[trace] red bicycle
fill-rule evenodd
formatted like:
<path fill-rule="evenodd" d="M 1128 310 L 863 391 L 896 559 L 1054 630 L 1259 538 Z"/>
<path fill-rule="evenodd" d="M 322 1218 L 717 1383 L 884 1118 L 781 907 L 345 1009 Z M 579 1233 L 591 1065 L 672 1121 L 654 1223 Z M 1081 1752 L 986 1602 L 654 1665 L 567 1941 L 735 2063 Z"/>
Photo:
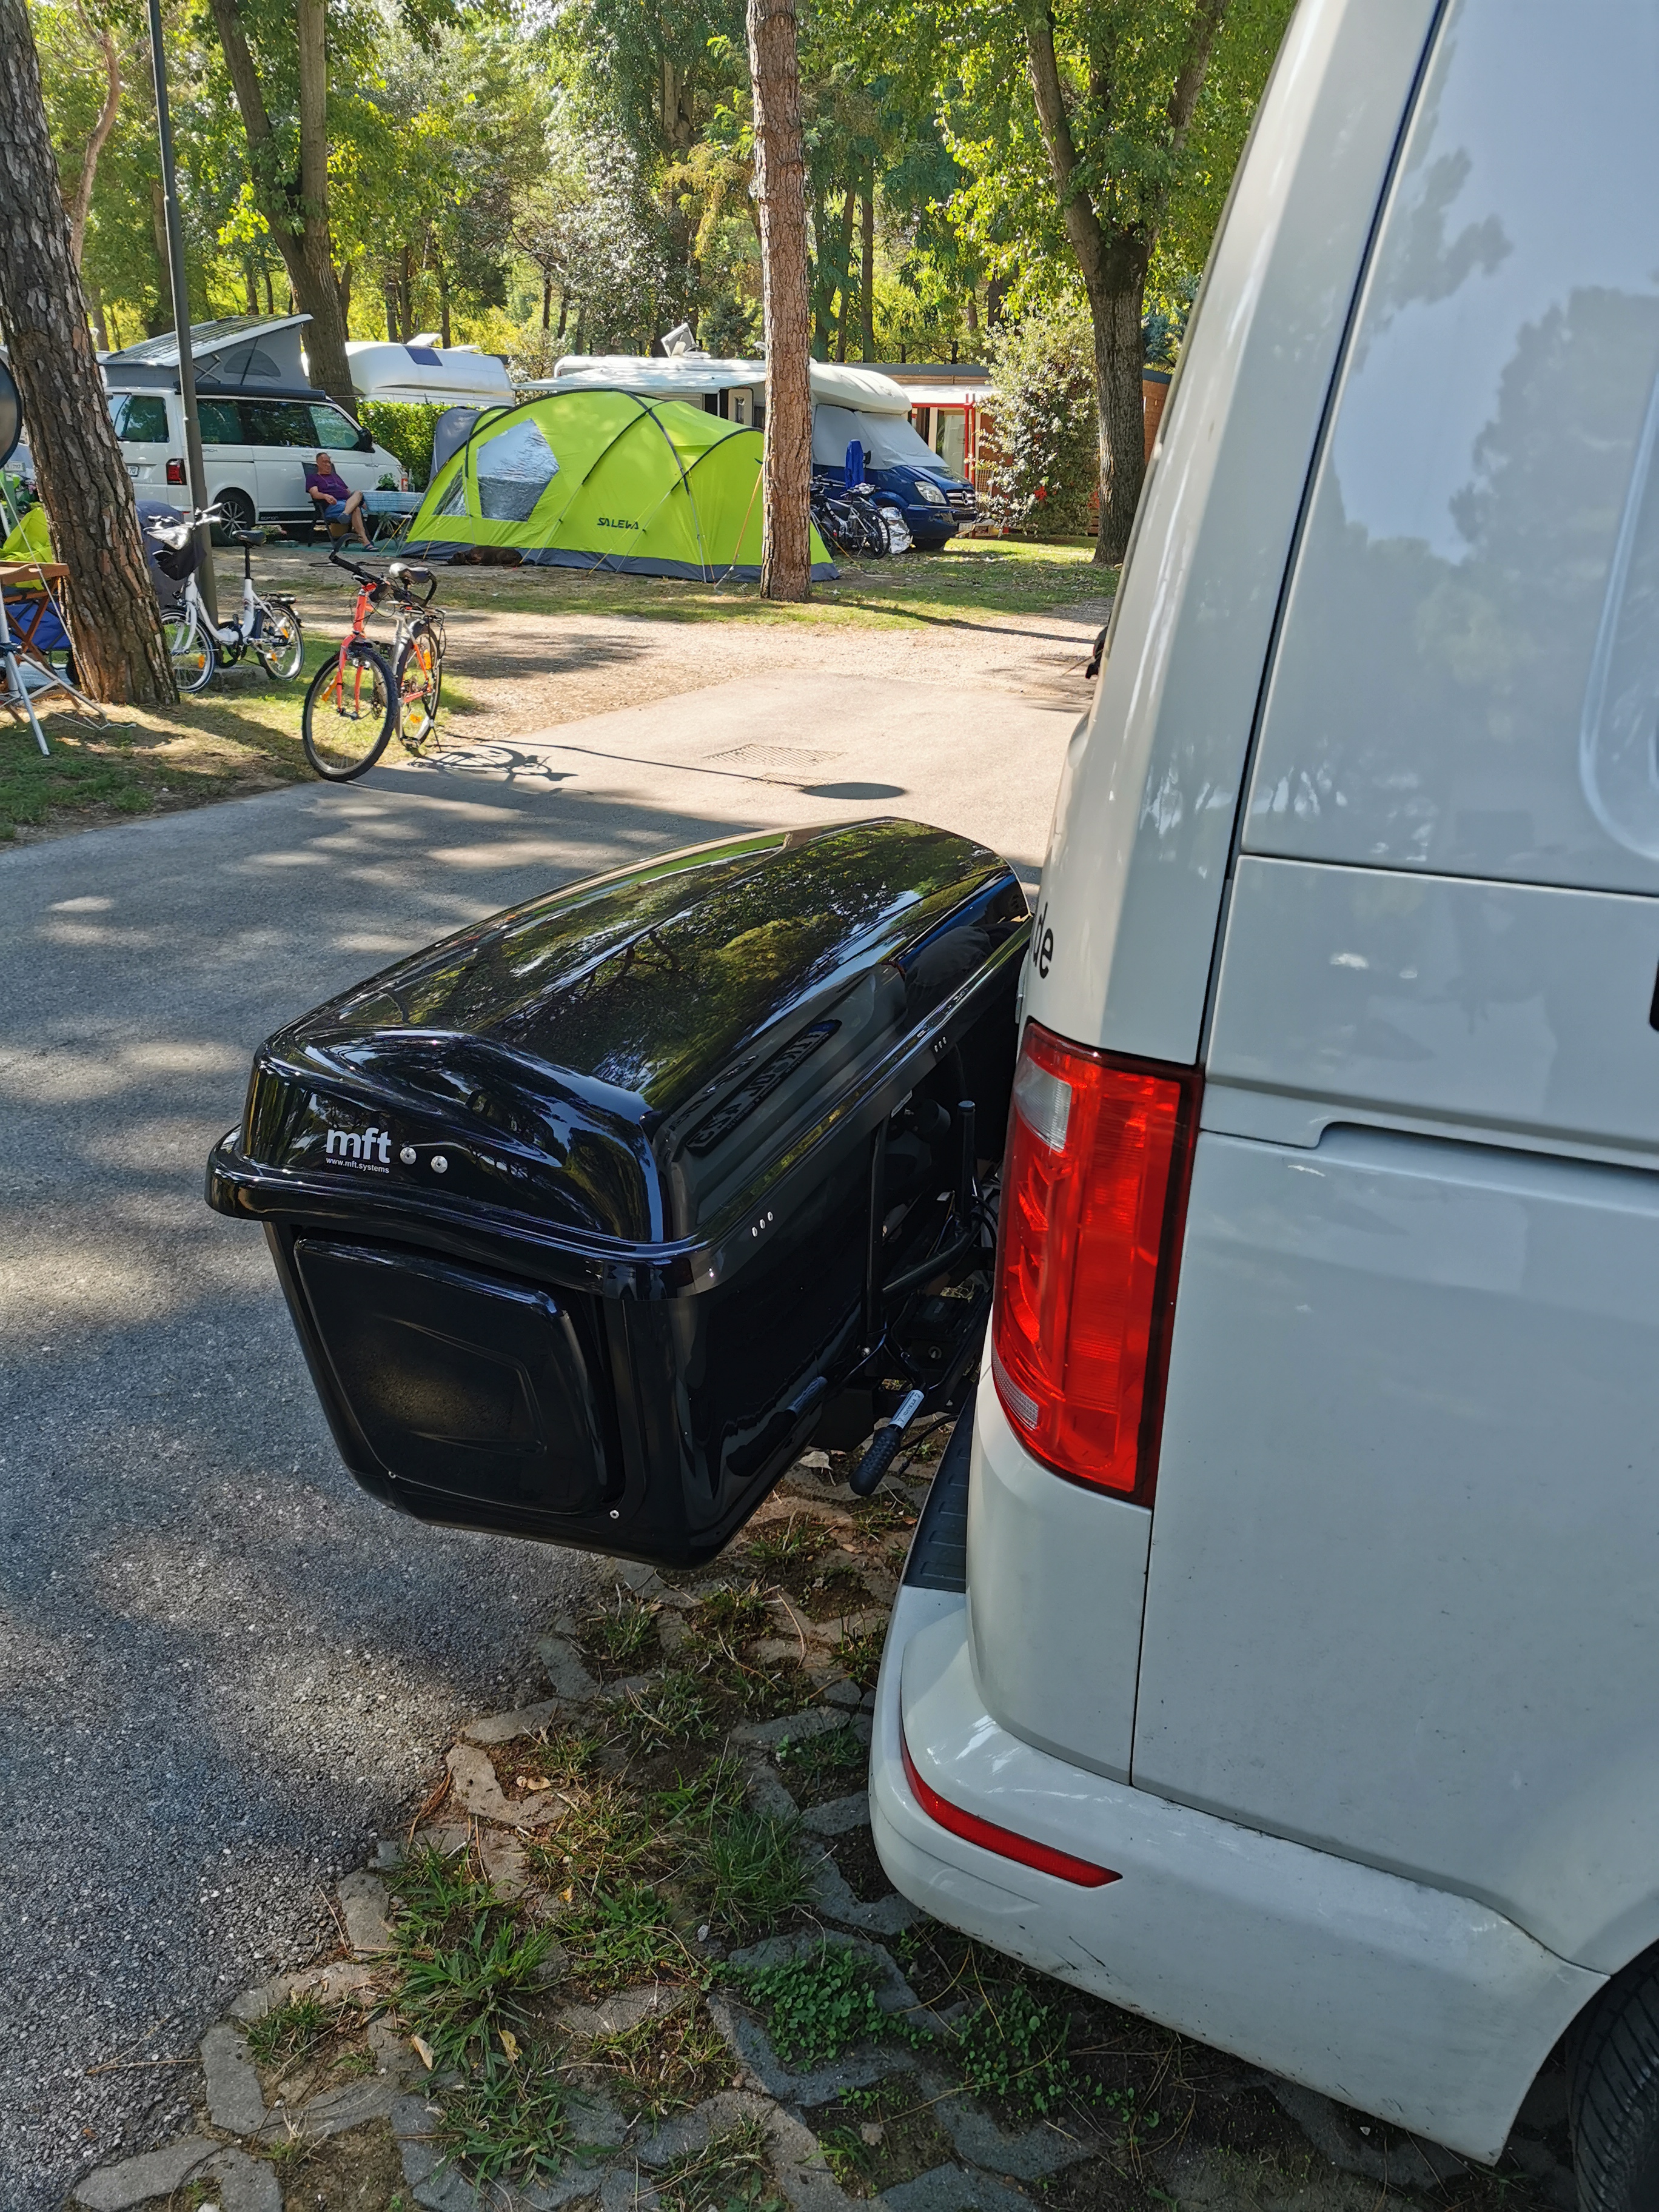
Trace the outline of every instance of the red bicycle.
<path fill-rule="evenodd" d="M 380 757 L 401 719 L 407 743 L 418 745 L 435 726 L 442 667 L 443 639 L 441 617 L 428 610 L 437 586 L 428 568 L 394 561 L 383 576 L 364 568 L 333 552 L 329 560 L 359 580 L 352 624 L 336 656 L 319 667 L 307 690 L 302 713 L 302 738 L 307 759 L 320 778 L 347 781 L 365 774 Z M 389 592 L 400 606 L 392 664 L 365 633 L 365 625 Z"/>

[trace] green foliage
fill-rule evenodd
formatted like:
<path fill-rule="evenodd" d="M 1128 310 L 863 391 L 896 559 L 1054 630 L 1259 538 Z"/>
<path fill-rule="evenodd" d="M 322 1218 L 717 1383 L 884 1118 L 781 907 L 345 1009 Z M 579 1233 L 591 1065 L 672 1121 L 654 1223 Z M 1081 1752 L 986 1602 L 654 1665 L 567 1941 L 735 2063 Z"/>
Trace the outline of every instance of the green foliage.
<path fill-rule="evenodd" d="M 771 2182 L 764 2129 L 757 2119 L 749 2118 L 711 2136 L 701 2149 L 669 2162 L 653 2179 L 654 2194 L 664 2212 L 784 2212 L 785 2202 Z"/>
<path fill-rule="evenodd" d="M 884 2010 L 878 2002 L 875 1966 L 867 1957 L 848 1946 L 823 1942 L 814 1950 L 774 1967 L 745 1972 L 739 1978 L 746 1993 L 767 2012 L 769 2032 L 785 2063 L 808 2069 L 825 2065 L 859 2044 L 893 2039 L 914 2045 L 924 2039 L 921 2032 L 898 2015 Z"/>
<path fill-rule="evenodd" d="M 252 2055 L 262 2063 L 303 2057 L 325 2038 L 337 2024 L 337 2014 L 313 1997 L 298 1996 L 249 2024 L 246 2040 Z"/>
<path fill-rule="evenodd" d="M 464 2159 L 472 2178 L 482 2182 L 507 2179 L 526 2182 L 558 2174 L 571 2147 L 568 2117 L 568 2093 L 553 2066 L 525 2056 L 514 2063 L 497 2050 L 467 2081 L 448 2092 L 432 2133 L 450 2160 Z"/>
<path fill-rule="evenodd" d="M 646 1883 L 625 1879 L 576 1900 L 560 1924 L 560 1935 L 572 1955 L 575 1972 L 590 1992 L 602 1994 L 685 1968 L 688 1952 L 657 1889 Z"/>
<path fill-rule="evenodd" d="M 805 1790 L 821 1787 L 832 1778 L 849 1784 L 854 1774 L 866 1765 L 867 1752 L 857 1732 L 848 1724 L 808 1737 L 786 1740 L 776 1747 L 775 1758 L 791 1784 Z"/>
<path fill-rule="evenodd" d="M 710 1826 L 702 1857 L 702 1886 L 713 1922 L 740 1940 L 772 1929 L 811 1902 L 811 1887 L 802 1853 L 799 1824 L 794 1819 L 739 1808 Z"/>
<path fill-rule="evenodd" d="M 784 1523 L 770 1523 L 744 1547 L 746 1557 L 762 1574 L 776 1574 L 811 1563 L 832 1547 L 835 1540 L 831 1529 L 808 1516 L 796 1515 Z"/>
<path fill-rule="evenodd" d="M 381 402 L 364 403 L 358 410 L 358 419 L 380 445 L 397 456 L 407 470 L 412 489 L 423 489 L 430 474 L 434 432 L 438 420 L 446 410 L 442 405 Z"/>
<path fill-rule="evenodd" d="M 684 1668 L 669 1672 L 648 1690 L 632 1692 L 617 1713 L 617 1730 L 626 1742 L 642 1752 L 690 1742 L 707 1735 L 714 1725 L 714 1710 L 711 1696 L 696 1674 Z"/>
<path fill-rule="evenodd" d="M 1092 331 L 1088 313 L 1074 295 L 1046 308 L 1033 309 L 1018 325 L 1006 325 L 994 335 L 988 354 L 999 394 L 995 418 L 998 452 L 985 489 L 983 512 L 1004 531 L 1030 536 L 1077 535 L 1087 531 L 1089 497 L 1098 477 L 1098 452 Z"/>
<path fill-rule="evenodd" d="M 1077 2103 L 1098 2098 L 1100 2087 L 1078 2073 L 1067 2052 L 1069 2020 L 1062 2008 L 1039 2002 L 1024 1985 L 1017 1985 L 977 2008 L 958 2029 L 955 2055 L 966 2087 L 975 2094 L 995 2096 L 1020 2113 L 1046 2118 Z"/>
<path fill-rule="evenodd" d="M 619 1671 L 629 1672 L 647 1652 L 653 1640 L 657 1607 L 630 1595 L 618 1586 L 613 1602 L 586 1619 L 582 1625 L 582 1639 L 585 1648 Z"/>
<path fill-rule="evenodd" d="M 438 2061 L 489 2070 L 501 2028 L 515 2035 L 526 2026 L 528 1998 L 536 1988 L 554 1939 L 550 1928 L 524 1929 L 511 1908 L 495 1905 L 478 1912 L 458 1939 L 442 1947 L 406 1938 L 398 1944 L 402 1981 L 398 2008 L 414 2029 L 428 2040 Z"/>

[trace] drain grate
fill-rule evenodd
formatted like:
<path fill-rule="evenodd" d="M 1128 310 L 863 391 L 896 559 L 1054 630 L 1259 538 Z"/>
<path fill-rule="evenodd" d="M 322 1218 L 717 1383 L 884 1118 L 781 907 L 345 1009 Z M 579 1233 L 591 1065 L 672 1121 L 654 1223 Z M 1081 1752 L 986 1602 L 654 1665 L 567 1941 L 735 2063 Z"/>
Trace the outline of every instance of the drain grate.
<path fill-rule="evenodd" d="M 765 742 L 752 742 L 712 755 L 714 761 L 739 763 L 746 765 L 794 769 L 816 769 L 830 764 L 841 757 L 840 752 L 811 750 Z"/>

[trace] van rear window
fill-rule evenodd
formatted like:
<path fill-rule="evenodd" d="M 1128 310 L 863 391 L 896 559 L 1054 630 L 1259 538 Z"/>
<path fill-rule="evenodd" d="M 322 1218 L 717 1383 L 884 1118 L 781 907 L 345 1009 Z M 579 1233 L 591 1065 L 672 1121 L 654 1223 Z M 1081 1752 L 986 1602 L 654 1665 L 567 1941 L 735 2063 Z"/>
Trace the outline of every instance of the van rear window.
<path fill-rule="evenodd" d="M 130 394 L 119 402 L 116 416 L 117 435 L 124 442 L 166 442 L 169 435 L 165 398 L 159 394 Z"/>
<path fill-rule="evenodd" d="M 1659 793 L 1652 744 L 1659 684 L 1659 494 L 1650 496 L 1659 353 L 1659 13 L 1619 0 L 1579 0 L 1568 22 L 1553 0 L 1455 0 L 1443 20 L 1384 212 L 1316 471 L 1268 696 L 1245 830 L 1249 849 L 1313 860 L 1613 888 L 1659 890 Z"/>

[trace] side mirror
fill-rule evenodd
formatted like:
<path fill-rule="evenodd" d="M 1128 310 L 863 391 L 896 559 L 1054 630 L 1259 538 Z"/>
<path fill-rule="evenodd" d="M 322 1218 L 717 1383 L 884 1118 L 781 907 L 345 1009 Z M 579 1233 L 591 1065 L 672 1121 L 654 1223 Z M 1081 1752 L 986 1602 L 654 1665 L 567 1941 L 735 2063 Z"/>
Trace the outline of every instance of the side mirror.
<path fill-rule="evenodd" d="M 361 453 L 370 453 L 374 449 L 374 441 L 371 433 L 366 428 L 360 428 L 354 449 Z"/>

